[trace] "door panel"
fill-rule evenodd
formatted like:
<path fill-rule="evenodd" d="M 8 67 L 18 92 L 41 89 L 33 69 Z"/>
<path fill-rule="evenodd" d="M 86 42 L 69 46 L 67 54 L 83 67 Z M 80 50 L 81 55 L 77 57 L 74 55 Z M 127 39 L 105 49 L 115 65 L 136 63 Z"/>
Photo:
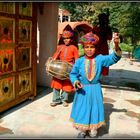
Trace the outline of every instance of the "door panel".
<path fill-rule="evenodd" d="M 37 19 L 37 8 L 36 3 L 26 2 L 20 2 L 16 3 L 12 2 L 0 2 L 0 112 L 1 112 L 27 99 L 36 96 L 36 47 L 37 43 L 36 41 Z"/>
<path fill-rule="evenodd" d="M 25 48 L 20 48 L 17 50 L 17 54 L 18 62 L 17 60 L 18 65 L 17 63 L 18 69 L 18 70 L 27 69 L 27 68 L 31 68 L 31 48 L 23 47 Z"/>
<path fill-rule="evenodd" d="M 14 77 L 10 77 L 9 75 L 9 77 L 1 79 L 0 82 L 0 98 L 1 96 L 0 101 L 0 106 L 1 106 L 15 99 L 14 87 L 15 79 Z"/>
<path fill-rule="evenodd" d="M 19 90 L 18 95 L 22 95 L 27 93 L 31 91 L 32 88 L 31 87 L 32 83 L 31 85 L 31 72 L 29 71 L 23 71 L 25 72 L 21 72 L 18 76 L 18 92 Z"/>

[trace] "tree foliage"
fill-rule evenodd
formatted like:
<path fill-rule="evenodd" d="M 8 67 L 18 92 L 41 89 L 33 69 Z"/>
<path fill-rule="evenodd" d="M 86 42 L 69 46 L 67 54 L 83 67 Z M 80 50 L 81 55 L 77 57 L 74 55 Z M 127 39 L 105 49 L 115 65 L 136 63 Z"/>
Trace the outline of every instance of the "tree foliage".
<path fill-rule="evenodd" d="M 117 31 L 118 30 L 123 37 L 124 39 L 123 41 L 130 44 L 137 45 L 140 40 L 140 17 L 140 3 L 138 2 L 63 2 L 59 4 L 60 8 L 67 9 L 71 14 L 71 21 L 87 21 L 93 25 L 93 26 L 98 23 L 98 14 L 103 12 L 107 12 L 109 11 L 110 26 L 111 26 L 113 31 Z"/>

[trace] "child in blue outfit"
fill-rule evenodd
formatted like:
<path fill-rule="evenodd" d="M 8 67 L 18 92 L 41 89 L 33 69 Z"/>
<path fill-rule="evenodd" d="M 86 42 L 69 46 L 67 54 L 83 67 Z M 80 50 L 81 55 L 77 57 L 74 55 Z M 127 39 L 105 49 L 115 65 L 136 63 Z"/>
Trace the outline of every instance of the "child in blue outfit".
<path fill-rule="evenodd" d="M 87 134 L 91 137 L 96 137 L 98 127 L 99 128 L 105 124 L 104 110 L 103 97 L 101 86 L 99 79 L 101 75 L 102 69 L 104 67 L 108 67 L 116 63 L 120 60 L 121 56 L 121 50 L 119 46 L 119 36 L 114 37 L 114 45 L 115 43 L 114 51 L 112 54 L 108 55 L 96 55 L 96 49 L 99 39 L 99 37 L 91 32 L 90 32 L 81 37 L 80 42 L 83 46 L 85 55 L 77 59 L 74 65 L 70 74 L 70 79 L 72 83 L 76 89 L 76 92 L 74 97 L 72 109 L 70 119 L 73 123 L 73 125 L 76 129 L 80 130 L 80 132 L 78 136 L 80 138 L 85 138 Z"/>

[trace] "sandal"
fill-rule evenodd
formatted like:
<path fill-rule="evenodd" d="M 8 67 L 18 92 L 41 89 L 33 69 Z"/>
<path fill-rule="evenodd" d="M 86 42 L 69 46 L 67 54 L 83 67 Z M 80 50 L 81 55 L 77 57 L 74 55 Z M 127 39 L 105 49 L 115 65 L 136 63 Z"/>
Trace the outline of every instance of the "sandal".
<path fill-rule="evenodd" d="M 63 102 L 63 106 L 66 107 L 68 107 L 68 103 L 67 102 Z"/>
<path fill-rule="evenodd" d="M 86 136 L 86 132 L 80 132 L 77 137 L 78 138 L 85 138 Z"/>
<path fill-rule="evenodd" d="M 50 106 L 54 107 L 58 105 L 59 104 L 61 103 L 53 102 L 49 104 L 51 105 Z"/>

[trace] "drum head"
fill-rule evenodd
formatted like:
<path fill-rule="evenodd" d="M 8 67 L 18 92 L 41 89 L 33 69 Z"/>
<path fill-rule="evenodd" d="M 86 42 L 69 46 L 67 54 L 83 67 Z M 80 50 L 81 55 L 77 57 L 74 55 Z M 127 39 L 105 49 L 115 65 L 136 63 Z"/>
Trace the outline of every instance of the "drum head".
<path fill-rule="evenodd" d="M 48 61 L 48 63 L 46 65 L 46 70 L 49 75 L 54 76 L 54 77 L 59 79 L 62 80 L 69 79 L 69 73 L 70 73 L 72 69 L 72 65 L 69 63 L 64 61 L 58 60 L 50 60 L 52 61 Z"/>

